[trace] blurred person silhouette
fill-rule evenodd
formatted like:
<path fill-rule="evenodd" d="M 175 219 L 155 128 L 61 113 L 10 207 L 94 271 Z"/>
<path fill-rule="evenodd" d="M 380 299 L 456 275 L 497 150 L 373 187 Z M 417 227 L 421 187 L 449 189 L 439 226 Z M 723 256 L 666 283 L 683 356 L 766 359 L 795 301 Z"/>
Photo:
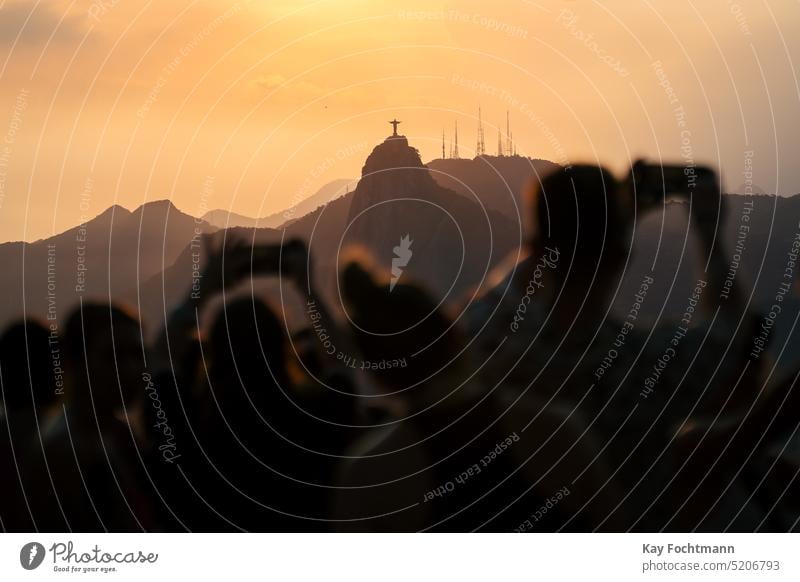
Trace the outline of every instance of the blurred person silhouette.
<path fill-rule="evenodd" d="M 252 245 L 239 240 L 225 241 L 216 251 L 209 236 L 202 292 L 189 294 L 181 306 L 174 311 L 159 340 L 173 357 L 158 375 L 170 396 L 171 407 L 184 412 L 178 426 L 186 444 L 181 462 L 192 487 L 180 487 L 168 496 L 175 500 L 176 513 L 186 516 L 191 529 L 243 529 L 263 532 L 322 529 L 335 459 L 343 447 L 343 431 L 324 422 L 329 416 L 340 422 L 349 421 L 354 409 L 352 398 L 335 398 L 323 383 L 333 377 L 344 394 L 352 388 L 329 358 L 314 358 L 313 370 L 321 375 L 318 382 L 298 360 L 309 355 L 291 348 L 286 323 L 269 304 L 253 295 L 233 292 L 238 284 L 258 276 L 284 278 L 319 309 L 327 313 L 307 275 L 311 269 L 307 249 L 299 240 L 280 245 Z M 221 296 L 225 298 L 207 326 L 199 321 L 212 301 Z"/>
<path fill-rule="evenodd" d="M 563 168 L 530 185 L 525 196 L 530 213 L 528 243 L 494 270 L 485 288 L 467 308 L 467 322 L 484 352 L 491 351 L 509 336 L 522 337 L 521 343 L 542 331 L 541 326 L 547 319 L 550 331 L 561 332 L 571 327 L 580 329 L 580 335 L 604 320 L 619 272 L 626 259 L 631 223 L 629 201 L 619 183 L 604 167 L 576 165 Z"/>
<path fill-rule="evenodd" d="M 85 303 L 75 310 L 67 320 L 64 333 L 67 402 L 62 412 L 43 434 L 44 448 L 48 465 L 48 475 L 41 476 L 37 491 L 38 506 L 44 518 L 40 528 L 46 531 L 138 531 L 155 529 L 156 524 L 143 464 L 140 417 L 142 408 L 144 353 L 139 319 L 121 307 L 105 303 Z"/>
<path fill-rule="evenodd" d="M 681 472 L 687 475 L 677 480 L 676 486 L 690 502 L 673 513 L 674 528 L 684 530 L 690 528 L 701 531 L 776 532 L 797 531 L 800 523 L 800 487 L 795 476 L 800 472 L 800 443 L 797 438 L 800 421 L 800 391 L 797 384 L 800 375 L 796 374 L 770 390 L 763 384 L 753 406 L 734 411 L 696 416 L 682 426 L 675 455 L 681 462 Z M 703 511 L 696 511 L 695 506 L 701 507 Z"/>
<path fill-rule="evenodd" d="M 33 531 L 36 527 L 34 508 L 29 505 L 27 492 L 34 486 L 36 476 L 44 472 L 40 434 L 48 422 L 52 407 L 58 395 L 63 393 L 63 367 L 57 333 L 51 334 L 45 325 L 34 319 L 28 319 L 8 325 L 0 340 L 0 392 L 2 396 L 2 407 L 0 419 L 0 457 L 7 470 L 7 477 L 0 486 L 0 519 L 6 531 Z"/>
<path fill-rule="evenodd" d="M 210 423 L 212 437 L 206 442 L 210 461 L 232 486 L 217 492 L 216 498 L 226 510 L 226 516 L 239 527 L 249 530 L 289 531 L 315 529 L 315 523 L 303 520 L 300 516 L 323 517 L 327 490 L 304 483 L 326 483 L 331 480 L 332 458 L 310 452 L 325 449 L 326 444 L 319 429 L 320 422 L 307 413 L 316 394 L 304 392 L 303 386 L 292 382 L 288 369 L 288 342 L 283 323 L 262 300 L 251 297 L 239 297 L 224 303 L 210 327 L 205 358 L 208 369 L 208 391 L 216 407 Z"/>
<path fill-rule="evenodd" d="M 633 165 L 628 180 L 629 188 L 637 192 L 637 201 L 665 204 L 665 194 L 676 193 L 687 209 L 688 219 L 686 230 L 693 235 L 702 271 L 696 274 L 697 279 L 679 323 L 663 321 L 651 331 L 651 338 L 644 350 L 649 374 L 643 392 L 646 407 L 639 407 L 651 429 L 640 441 L 642 451 L 653 450 L 650 454 L 638 453 L 641 467 L 663 466 L 665 470 L 655 470 L 650 482 L 659 484 L 660 490 L 649 503 L 636 526 L 684 531 L 688 529 L 714 531 L 731 528 L 751 530 L 763 519 L 765 506 L 744 502 L 752 488 L 750 471 L 742 471 L 743 454 L 756 449 L 755 438 L 748 448 L 741 437 L 729 463 L 719 463 L 719 456 L 711 454 L 717 430 L 744 417 L 773 391 L 774 386 L 767 386 L 769 376 L 767 359 L 753 357 L 751 353 L 762 317 L 752 309 L 750 301 L 746 301 L 736 277 L 731 278 L 725 250 L 720 238 L 726 219 L 727 205 L 718 176 L 712 169 L 700 166 L 669 166 L 649 165 L 639 161 Z M 640 477 L 636 484 L 648 481 Z M 739 434 L 746 439 L 747 430 Z"/>
<path fill-rule="evenodd" d="M 671 483 L 680 461 L 673 456 L 682 425 L 700 410 L 713 408 L 736 385 L 739 372 L 732 367 L 746 340 L 733 346 L 726 366 L 714 367 L 725 359 L 733 327 L 745 313 L 735 287 L 725 307 L 712 314 L 712 300 L 722 289 L 726 269 L 715 237 L 725 211 L 715 174 L 702 168 L 692 189 L 685 168 L 636 164 L 626 182 L 621 184 L 603 168 L 592 166 L 568 166 L 546 177 L 539 187 L 529 189 L 535 224 L 525 258 L 513 267 L 511 273 L 468 310 L 472 332 L 486 354 L 498 349 L 483 370 L 487 382 L 499 378 L 545 408 L 561 405 L 571 415 L 579 412 L 601 441 L 615 475 L 613 501 L 597 508 L 601 520 L 591 527 L 657 529 L 666 525 L 685 498 L 676 487 L 651 497 L 638 494 Z M 634 208 L 641 215 L 652 209 L 666 210 L 666 196 L 675 191 L 685 199 L 706 266 L 686 309 L 690 315 L 678 322 L 664 318 L 650 324 L 637 320 L 639 299 L 618 296 L 633 247 Z M 640 294 L 656 283 L 653 272 L 636 273 Z M 622 316 L 614 311 L 615 301 L 623 306 Z"/>
<path fill-rule="evenodd" d="M 388 280 L 362 261 L 349 263 L 342 272 L 342 286 L 358 349 L 384 395 L 377 398 L 396 402 L 385 407 L 394 414 L 374 426 L 355 444 L 342 468 L 332 518 L 340 531 L 467 531 L 471 530 L 510 531 L 516 528 L 562 486 L 561 470 L 576 463 L 586 465 L 592 457 L 581 444 L 566 452 L 560 441 L 549 439 L 561 420 L 545 411 L 542 421 L 529 431 L 521 431 L 523 414 L 501 386 L 489 391 L 476 380 L 477 361 L 454 322 L 420 287 L 407 282 L 391 287 Z M 560 435 L 573 435 L 578 425 L 566 422 Z M 567 500 L 553 515 L 573 505 Z"/>
<path fill-rule="evenodd" d="M 40 414 L 46 414 L 55 401 L 63 380 L 62 375 L 63 370 L 54 369 L 54 365 L 59 364 L 61 355 L 58 349 L 58 336 L 54 332 L 52 355 L 51 351 L 51 333 L 44 324 L 34 319 L 27 319 L 8 326 L 0 339 L 0 364 L 4 384 L 9 390 L 3 394 L 3 410 L 34 410 Z"/>
<path fill-rule="evenodd" d="M 595 368 L 618 334 L 620 325 L 609 317 L 621 271 L 627 259 L 633 217 L 628 193 L 607 169 L 599 166 L 575 165 L 562 168 L 530 185 L 526 194 L 530 217 L 528 244 L 515 264 L 501 266 L 492 278 L 494 284 L 466 309 L 468 326 L 483 354 L 492 354 L 481 371 L 486 383 L 494 384 L 500 382 L 533 410 L 560 410 L 562 414 L 590 426 L 600 439 L 616 430 L 627 412 L 625 404 L 616 403 L 601 420 L 597 413 L 608 401 L 611 391 L 598 396 L 591 380 Z M 625 371 L 632 361 L 629 352 L 619 351 L 627 360 L 616 369 Z M 624 394 L 626 402 L 635 398 L 632 394 Z"/>
<path fill-rule="evenodd" d="M 761 358 L 755 360 L 750 352 L 754 342 L 744 341 L 744 350 L 739 351 L 739 376 L 729 392 L 729 397 L 719 405 L 702 410 L 679 427 L 675 457 L 681 469 L 674 487 L 687 502 L 673 511 L 672 520 L 674 529 L 694 529 L 700 531 L 767 531 L 774 532 L 797 531 L 800 523 L 800 506 L 797 502 L 799 490 L 796 477 L 800 470 L 800 413 L 799 366 L 787 376 L 775 373 L 774 363 Z M 752 315 L 755 331 L 744 328 L 740 333 L 745 340 L 756 337 L 763 317 Z"/>

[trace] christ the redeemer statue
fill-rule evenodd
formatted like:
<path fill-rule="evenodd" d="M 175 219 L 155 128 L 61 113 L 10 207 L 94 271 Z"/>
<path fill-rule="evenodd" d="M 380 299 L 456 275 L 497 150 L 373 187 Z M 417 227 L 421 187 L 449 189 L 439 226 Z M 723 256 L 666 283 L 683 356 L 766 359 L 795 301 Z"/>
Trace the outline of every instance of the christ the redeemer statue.
<path fill-rule="evenodd" d="M 393 127 L 393 137 L 398 135 L 397 130 L 397 126 L 402 122 L 395 119 L 389 122 Z"/>

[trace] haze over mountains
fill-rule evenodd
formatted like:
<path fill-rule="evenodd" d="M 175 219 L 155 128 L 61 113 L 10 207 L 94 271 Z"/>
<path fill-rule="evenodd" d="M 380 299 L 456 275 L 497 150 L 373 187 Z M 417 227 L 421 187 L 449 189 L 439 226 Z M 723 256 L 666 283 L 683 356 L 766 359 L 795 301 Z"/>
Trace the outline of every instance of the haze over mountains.
<path fill-rule="evenodd" d="M 307 242 L 313 260 L 315 285 L 336 309 L 340 304 L 335 277 L 351 249 L 360 247 L 370 252 L 376 264 L 388 272 L 391 268 L 394 248 L 404 236 L 410 236 L 412 256 L 402 275 L 405 279 L 419 282 L 440 301 L 457 301 L 472 287 L 478 285 L 488 272 L 521 242 L 521 228 L 494 210 L 487 210 L 480 204 L 438 184 L 421 160 L 417 151 L 401 136 L 391 136 L 373 150 L 362 169 L 362 177 L 355 190 L 278 229 L 262 228 L 237 228 L 227 230 L 229 235 L 262 244 L 273 244 L 293 238 L 301 238 Z M 187 248 L 170 268 L 143 284 L 143 313 L 161 313 L 188 292 L 192 261 L 191 251 Z"/>
<path fill-rule="evenodd" d="M 255 228 L 276 228 L 288 222 L 300 218 L 331 201 L 343 196 L 355 186 L 355 181 L 350 179 L 338 179 L 324 185 L 313 195 L 282 211 L 260 218 L 249 217 L 221 209 L 212 210 L 201 216 L 204 221 L 218 228 L 242 227 Z"/>
<path fill-rule="evenodd" d="M 341 196 L 345 180 L 332 183 L 315 197 L 297 205 L 288 223 L 263 226 L 266 219 L 229 219 L 238 226 L 219 228 L 225 213 L 216 212 L 197 218 L 187 215 L 167 201 L 152 202 L 130 211 L 115 205 L 84 225 L 34 243 L 13 242 L 0 245 L 0 261 L 6 269 L 0 285 L 5 300 L 0 305 L 0 320 L 5 324 L 23 314 L 62 321 L 81 300 L 117 300 L 137 308 L 151 331 L 163 324 L 166 313 L 189 292 L 198 257 L 204 262 L 204 249 L 197 242 L 204 234 L 213 233 L 218 245 L 224 236 L 272 245 L 295 237 L 308 241 L 317 285 L 335 308 L 340 304 L 335 278 L 350 247 L 365 247 L 388 274 L 401 239 L 409 237 L 411 256 L 399 279 L 419 281 L 437 300 L 452 305 L 460 303 L 502 259 L 519 245 L 524 231 L 517 219 L 517 207 L 523 212 L 520 193 L 528 180 L 538 180 L 557 164 L 516 156 L 502 157 L 484 156 L 471 160 L 435 160 L 426 166 L 404 136 L 388 136 L 366 159 L 358 186 Z M 771 305 L 800 222 L 800 196 L 789 197 L 729 195 L 723 243 L 726 260 L 740 259 L 736 277 L 759 310 Z M 682 312 L 688 292 L 703 269 L 693 250 L 693 235 L 687 229 L 685 205 L 671 202 L 663 214 L 655 211 L 641 217 L 636 227 L 633 254 L 618 294 L 620 311 L 626 310 L 642 278 L 652 267 L 657 283 L 643 306 L 642 317 L 671 317 Z M 747 237 L 741 245 L 740 221 L 746 203 L 753 202 Z M 796 288 L 784 309 L 797 309 Z"/>
<path fill-rule="evenodd" d="M 50 238 L 31 243 L 13 242 L 0 245 L 0 260 L 5 270 L 4 277 L 0 278 L 0 293 L 7 298 L 0 307 L 0 319 L 4 323 L 23 314 L 43 318 L 63 320 L 79 300 L 120 298 L 139 281 L 148 279 L 173 263 L 198 229 L 201 233 L 216 230 L 209 225 L 181 212 L 168 201 L 156 201 L 141 206 L 133 211 L 117 206 L 111 207 L 87 223 Z"/>

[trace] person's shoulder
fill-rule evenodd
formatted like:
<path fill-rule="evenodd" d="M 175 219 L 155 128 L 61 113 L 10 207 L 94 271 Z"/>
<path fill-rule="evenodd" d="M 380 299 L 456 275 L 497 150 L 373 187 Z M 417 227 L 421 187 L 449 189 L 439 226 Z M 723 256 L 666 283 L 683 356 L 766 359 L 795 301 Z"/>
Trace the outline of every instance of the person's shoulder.
<path fill-rule="evenodd" d="M 532 259 L 526 252 L 514 252 L 492 270 L 479 291 L 471 298 L 464 310 L 465 326 L 470 332 L 483 335 L 490 347 L 494 347 L 499 339 L 508 333 L 514 320 L 514 314 L 521 309 L 520 304 L 525 294 L 525 286 L 529 283 L 525 279 L 532 268 Z M 535 306 L 524 303 L 522 308 L 526 313 L 533 314 Z"/>
<path fill-rule="evenodd" d="M 531 261 L 530 252 L 524 248 L 519 248 L 505 256 L 502 260 L 491 269 L 470 301 L 470 305 L 480 304 L 505 295 L 517 282 L 521 273 L 525 272 Z"/>
<path fill-rule="evenodd" d="M 391 424 L 371 429 L 359 440 L 353 444 L 347 456 L 353 459 L 379 457 L 383 455 L 396 456 L 399 451 L 407 451 L 414 447 L 420 440 L 422 434 L 409 422 L 397 421 Z"/>
<path fill-rule="evenodd" d="M 396 439 L 395 433 L 401 429 L 395 423 L 391 425 L 374 428 L 368 431 L 357 441 L 352 446 L 347 456 L 354 458 L 359 458 L 372 453 L 384 450 L 392 441 Z"/>

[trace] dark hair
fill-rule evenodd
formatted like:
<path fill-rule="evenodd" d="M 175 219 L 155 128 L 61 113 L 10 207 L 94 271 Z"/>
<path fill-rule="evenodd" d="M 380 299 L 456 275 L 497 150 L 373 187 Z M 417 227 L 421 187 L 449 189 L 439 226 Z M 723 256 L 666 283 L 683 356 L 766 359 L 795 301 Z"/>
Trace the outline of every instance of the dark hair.
<path fill-rule="evenodd" d="M 56 385 L 56 365 L 60 370 L 62 365 L 57 340 L 51 355 L 50 333 L 45 325 L 33 319 L 25 319 L 8 326 L 0 339 L 0 371 L 2 375 L 4 404 L 7 408 L 34 407 L 39 410 L 54 402 Z M 60 378 L 64 371 L 58 371 Z"/>
<path fill-rule="evenodd" d="M 372 273 L 356 261 L 346 265 L 341 275 L 343 291 L 357 346 L 366 361 L 377 366 L 384 362 L 386 370 L 377 369 L 376 373 L 387 382 L 401 388 L 415 384 L 446 368 L 457 355 L 460 342 L 451 321 L 437 306 L 424 290 L 413 284 L 401 283 L 392 288 L 385 282 L 378 282 Z"/>
<path fill-rule="evenodd" d="M 120 329 L 127 325 L 139 326 L 139 321 L 135 315 L 125 308 L 113 303 L 97 303 L 87 303 L 74 310 L 66 321 L 64 337 L 67 353 L 72 361 L 83 363 L 83 358 L 93 345 L 99 342 L 112 342 L 115 330 Z"/>
<path fill-rule="evenodd" d="M 263 378 L 265 382 L 271 382 L 272 375 L 280 385 L 286 385 L 286 336 L 284 325 L 271 308 L 263 300 L 250 296 L 244 296 L 230 301 L 225 304 L 211 324 L 208 337 L 209 351 L 214 367 L 229 372 L 236 367 L 242 375 L 250 379 Z"/>
<path fill-rule="evenodd" d="M 144 370 L 139 333 L 139 320 L 128 310 L 118 305 L 97 302 L 85 304 L 74 310 L 66 321 L 64 337 L 67 369 L 71 382 L 69 396 L 71 403 L 82 413 L 88 413 L 90 409 L 101 418 L 108 418 L 108 413 L 138 395 L 135 382 L 139 380 L 139 373 Z M 110 346 L 113 350 L 113 357 L 106 352 Z"/>
<path fill-rule="evenodd" d="M 618 253 L 623 249 L 628 223 L 626 215 L 627 209 L 619 182 L 602 166 L 578 165 L 566 167 L 547 176 L 538 188 L 533 188 L 534 202 L 533 207 L 536 214 L 537 241 L 541 246 L 549 245 L 557 248 L 568 256 L 575 250 L 576 260 L 581 263 L 600 260 L 601 253 Z"/>

